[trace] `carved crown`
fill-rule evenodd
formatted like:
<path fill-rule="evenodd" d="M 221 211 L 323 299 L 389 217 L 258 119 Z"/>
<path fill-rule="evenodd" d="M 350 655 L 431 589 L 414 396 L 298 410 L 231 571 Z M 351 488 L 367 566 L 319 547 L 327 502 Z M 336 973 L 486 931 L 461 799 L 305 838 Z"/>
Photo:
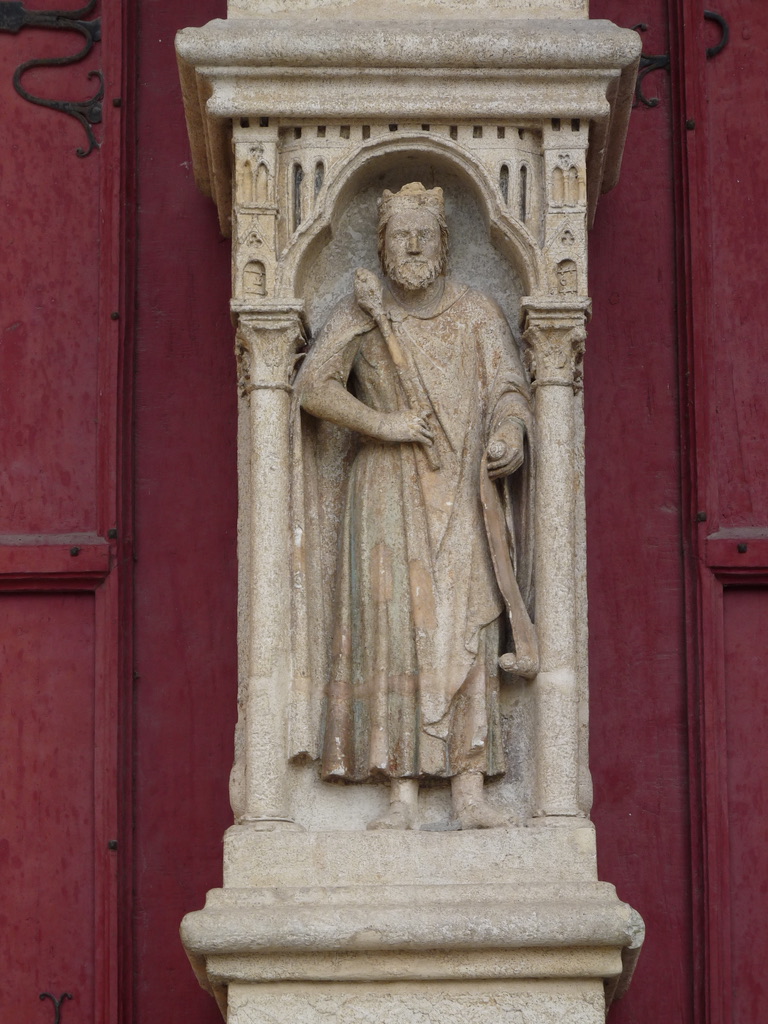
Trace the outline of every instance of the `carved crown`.
<path fill-rule="evenodd" d="M 387 220 L 395 209 L 414 209 L 423 208 L 434 214 L 441 221 L 445 215 L 444 197 L 442 188 L 438 187 L 427 189 L 421 182 L 413 182 L 403 186 L 398 192 L 394 193 L 389 190 L 384 191 L 378 203 L 379 216 L 381 220 Z"/>

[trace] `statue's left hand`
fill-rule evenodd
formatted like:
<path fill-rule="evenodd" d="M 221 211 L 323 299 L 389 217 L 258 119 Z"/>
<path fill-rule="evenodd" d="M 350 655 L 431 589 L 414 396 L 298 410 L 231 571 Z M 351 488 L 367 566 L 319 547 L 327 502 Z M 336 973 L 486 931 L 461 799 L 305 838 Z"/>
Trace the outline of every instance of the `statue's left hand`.
<path fill-rule="evenodd" d="M 515 421 L 508 421 L 499 428 L 489 443 L 487 451 L 487 467 L 490 478 L 495 479 L 503 477 L 512 473 L 522 465 L 524 456 L 524 432 L 522 426 Z"/>

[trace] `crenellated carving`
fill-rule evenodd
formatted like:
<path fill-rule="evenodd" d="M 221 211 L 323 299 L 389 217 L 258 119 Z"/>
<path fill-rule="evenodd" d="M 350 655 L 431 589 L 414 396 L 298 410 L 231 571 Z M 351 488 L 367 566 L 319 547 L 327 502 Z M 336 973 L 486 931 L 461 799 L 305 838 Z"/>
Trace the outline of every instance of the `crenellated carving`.
<path fill-rule="evenodd" d="M 279 127 L 276 193 L 279 210 L 277 250 L 284 253 L 295 234 L 304 230 L 321 211 L 322 201 L 343 167 L 365 146 L 373 147 L 386 140 L 394 144 L 400 139 L 422 138 L 427 151 L 432 140 L 446 141 L 484 170 L 506 215 L 518 221 L 537 237 L 541 235 L 544 191 L 541 129 L 510 124 L 449 124 L 400 121 L 395 123 L 346 124 L 332 123 L 305 123 Z M 246 145 L 244 159 L 248 164 L 235 177 L 252 191 L 234 197 L 238 214 L 241 219 L 253 190 L 251 164 L 255 159 Z M 261 129 L 235 128 L 235 140 L 248 138 Z"/>

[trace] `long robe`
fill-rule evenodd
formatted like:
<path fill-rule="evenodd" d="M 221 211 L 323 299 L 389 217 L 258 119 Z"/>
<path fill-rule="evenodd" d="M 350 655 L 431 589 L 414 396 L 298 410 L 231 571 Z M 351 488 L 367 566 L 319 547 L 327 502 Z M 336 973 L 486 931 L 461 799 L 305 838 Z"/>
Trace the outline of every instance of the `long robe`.
<path fill-rule="evenodd" d="M 432 471 L 419 443 L 385 443 L 362 435 L 355 455 L 347 460 L 345 493 L 325 522 L 337 520 L 335 579 L 323 581 L 325 611 L 314 617 L 332 622 L 333 642 L 326 668 L 322 776 L 361 782 L 373 777 L 447 777 L 472 769 L 491 776 L 504 771 L 498 695 L 498 662 L 503 603 L 493 571 L 480 500 L 480 468 L 488 443 L 509 418 L 531 429 L 527 385 L 516 346 L 501 310 L 483 294 L 447 281 L 441 301 L 429 318 L 407 314 L 385 289 L 385 306 L 416 367 L 430 415 L 440 467 Z M 333 381 L 346 385 L 365 406 L 387 413 L 409 407 L 387 344 L 375 324 L 350 298 L 335 308 L 296 380 L 297 400 Z M 303 486 L 302 504 L 323 503 L 321 493 L 339 474 L 315 451 L 310 490 Z"/>

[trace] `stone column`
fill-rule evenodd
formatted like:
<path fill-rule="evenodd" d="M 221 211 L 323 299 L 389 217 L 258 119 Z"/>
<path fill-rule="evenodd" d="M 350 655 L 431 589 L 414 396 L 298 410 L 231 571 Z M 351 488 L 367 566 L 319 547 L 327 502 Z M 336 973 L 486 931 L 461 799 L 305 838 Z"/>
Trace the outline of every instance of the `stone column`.
<path fill-rule="evenodd" d="M 234 814 L 240 823 L 258 823 L 266 830 L 292 826 L 286 789 L 288 700 L 290 693 L 290 590 L 291 586 L 290 441 L 291 384 L 297 351 L 304 340 L 298 304 L 274 304 L 265 309 L 233 309 L 238 317 L 236 348 L 241 399 L 238 461 L 240 488 L 238 530 L 239 590 L 239 718 L 232 792 Z"/>
<path fill-rule="evenodd" d="M 590 301 L 576 298 L 523 301 L 523 332 L 535 395 L 536 442 L 535 447 L 536 494 L 535 499 L 535 568 L 536 596 L 535 619 L 539 643 L 540 671 L 536 681 L 536 739 L 537 776 L 533 813 L 546 817 L 573 817 L 582 813 L 579 803 L 580 775 L 578 645 L 577 616 L 587 609 L 579 609 L 575 543 L 579 483 L 581 468 L 575 417 L 576 402 Z"/>

